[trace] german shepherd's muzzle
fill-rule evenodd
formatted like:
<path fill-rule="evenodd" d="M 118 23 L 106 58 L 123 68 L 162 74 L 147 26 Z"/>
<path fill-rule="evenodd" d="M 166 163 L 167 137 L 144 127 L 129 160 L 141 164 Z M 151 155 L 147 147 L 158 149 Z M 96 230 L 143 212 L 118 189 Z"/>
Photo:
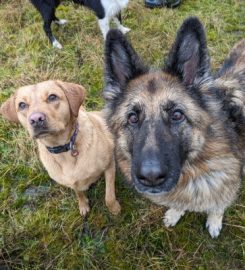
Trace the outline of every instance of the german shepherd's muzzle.
<path fill-rule="evenodd" d="M 140 139 L 134 141 L 132 152 L 132 179 L 137 190 L 143 193 L 155 193 L 168 192 L 177 184 L 180 174 L 182 163 L 183 152 L 180 146 L 179 137 L 175 134 L 171 134 L 171 131 L 167 125 L 161 120 L 155 121 L 153 119 L 149 121 L 144 121 L 140 127 L 138 132 L 142 134 L 141 136 L 135 136 Z M 148 141 L 150 136 L 152 143 Z"/>

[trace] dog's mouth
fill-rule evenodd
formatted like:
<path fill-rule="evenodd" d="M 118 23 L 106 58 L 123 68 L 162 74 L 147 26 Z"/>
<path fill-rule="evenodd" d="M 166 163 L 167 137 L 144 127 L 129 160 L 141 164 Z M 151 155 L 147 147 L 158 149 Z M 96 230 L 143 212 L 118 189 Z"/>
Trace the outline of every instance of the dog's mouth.
<path fill-rule="evenodd" d="M 55 131 L 50 130 L 46 128 L 45 129 L 39 130 L 35 130 L 33 136 L 34 139 L 37 139 L 44 138 L 51 135 L 55 134 Z"/>
<path fill-rule="evenodd" d="M 151 195 L 158 195 L 172 191 L 176 185 L 178 181 L 178 177 L 177 179 L 175 179 L 171 177 L 166 178 L 162 184 L 152 186 L 146 185 L 139 181 L 139 179 L 135 176 L 133 176 L 133 183 L 136 189 L 139 193 Z"/>

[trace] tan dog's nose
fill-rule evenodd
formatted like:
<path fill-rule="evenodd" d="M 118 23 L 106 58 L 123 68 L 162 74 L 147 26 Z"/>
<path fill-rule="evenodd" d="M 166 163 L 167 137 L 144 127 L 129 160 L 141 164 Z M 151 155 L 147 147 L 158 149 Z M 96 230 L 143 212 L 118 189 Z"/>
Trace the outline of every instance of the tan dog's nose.
<path fill-rule="evenodd" d="M 30 116 L 28 120 L 31 126 L 36 128 L 37 127 L 41 127 L 43 126 L 46 119 L 46 115 L 42 113 L 38 112 L 34 112 L 36 113 L 32 113 Z"/>

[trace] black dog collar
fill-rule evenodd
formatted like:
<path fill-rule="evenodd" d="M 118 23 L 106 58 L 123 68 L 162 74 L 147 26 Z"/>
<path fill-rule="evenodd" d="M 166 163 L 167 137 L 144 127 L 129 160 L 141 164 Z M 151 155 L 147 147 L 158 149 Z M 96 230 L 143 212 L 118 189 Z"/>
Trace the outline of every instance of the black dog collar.
<path fill-rule="evenodd" d="M 75 149 L 75 141 L 78 133 L 79 127 L 77 122 L 76 125 L 76 126 L 73 134 L 70 140 L 67 144 L 55 147 L 50 147 L 46 146 L 47 150 L 51 153 L 53 154 L 57 154 L 69 151 L 70 150 L 71 150 L 71 154 L 74 158 L 75 157 L 80 153 Z"/>

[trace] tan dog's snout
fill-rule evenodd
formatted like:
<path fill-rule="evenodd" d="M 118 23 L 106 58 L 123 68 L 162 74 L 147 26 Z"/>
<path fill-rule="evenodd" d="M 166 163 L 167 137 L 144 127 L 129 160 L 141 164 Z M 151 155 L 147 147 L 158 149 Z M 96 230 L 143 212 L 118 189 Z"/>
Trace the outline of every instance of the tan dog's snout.
<path fill-rule="evenodd" d="M 46 116 L 44 113 L 39 112 L 35 112 L 33 113 L 29 116 L 28 121 L 31 126 L 36 129 L 37 128 L 42 128 L 46 126 L 46 121 L 47 123 Z"/>

